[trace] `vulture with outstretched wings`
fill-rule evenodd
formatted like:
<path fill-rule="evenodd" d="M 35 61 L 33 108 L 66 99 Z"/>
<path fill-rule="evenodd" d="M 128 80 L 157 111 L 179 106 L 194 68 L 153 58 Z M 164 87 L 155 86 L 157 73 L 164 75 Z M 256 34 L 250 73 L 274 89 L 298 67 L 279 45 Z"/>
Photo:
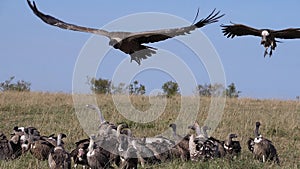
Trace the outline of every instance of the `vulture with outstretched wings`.
<path fill-rule="evenodd" d="M 293 39 L 300 38 L 300 28 L 290 28 L 281 30 L 261 29 L 257 29 L 241 24 L 234 24 L 230 25 L 221 25 L 225 37 L 226 35 L 228 39 L 229 38 L 233 38 L 236 36 L 241 36 L 250 35 L 262 37 L 261 44 L 265 47 L 264 58 L 268 53 L 271 58 L 272 55 L 272 51 L 275 50 L 276 46 L 277 46 L 276 42 L 280 42 L 275 39 L 275 38 L 286 39 Z M 270 46 L 270 52 L 267 51 Z"/>
<path fill-rule="evenodd" d="M 142 59 L 146 59 L 153 54 L 155 54 L 157 49 L 143 44 L 148 43 L 152 43 L 165 40 L 169 38 L 172 38 L 176 36 L 188 34 L 197 28 L 200 28 L 204 26 L 218 21 L 218 19 L 224 16 L 225 14 L 219 15 L 220 11 L 216 12 L 213 9 L 213 12 L 205 18 L 194 24 L 189 26 L 178 28 L 157 30 L 141 32 L 110 32 L 105 30 L 85 27 L 72 24 L 64 22 L 54 17 L 45 14 L 39 11 L 36 6 L 35 2 L 31 3 L 30 0 L 27 0 L 28 4 L 36 16 L 37 16 L 46 23 L 60 28 L 65 29 L 76 31 L 85 32 L 106 36 L 110 40 L 108 44 L 112 46 L 116 49 L 118 49 L 131 56 L 131 61 L 134 60 L 140 65 Z"/>

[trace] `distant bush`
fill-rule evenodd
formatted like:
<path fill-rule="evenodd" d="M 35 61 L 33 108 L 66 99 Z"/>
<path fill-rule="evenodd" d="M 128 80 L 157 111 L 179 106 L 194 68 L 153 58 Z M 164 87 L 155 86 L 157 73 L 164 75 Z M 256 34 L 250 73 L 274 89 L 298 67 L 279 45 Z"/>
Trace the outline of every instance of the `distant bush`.
<path fill-rule="evenodd" d="M 132 84 L 129 85 L 129 94 L 134 95 L 144 95 L 146 92 L 146 87 L 144 85 L 140 84 L 139 83 L 136 79 Z"/>
<path fill-rule="evenodd" d="M 239 92 L 236 88 L 235 84 L 233 83 L 232 83 L 229 85 L 228 86 L 226 90 L 226 96 L 230 98 L 238 98 L 240 93 L 242 92 L 240 90 Z"/>
<path fill-rule="evenodd" d="M 225 89 L 225 87 L 221 84 L 217 84 L 217 83 L 215 84 L 210 84 L 198 85 L 196 89 L 196 92 L 201 96 L 209 96 L 207 97 L 214 96 L 218 96 L 223 94 Z"/>
<path fill-rule="evenodd" d="M 167 81 L 169 82 L 164 83 L 162 87 L 163 90 L 165 95 L 168 97 L 174 96 L 179 94 L 179 88 L 178 83 L 171 81 Z"/>
<path fill-rule="evenodd" d="M 111 91 L 111 81 L 107 79 L 98 78 L 100 79 L 92 78 L 88 78 L 88 82 L 90 86 L 92 91 L 97 94 L 109 94 Z"/>
<path fill-rule="evenodd" d="M 225 95 L 230 98 L 238 98 L 241 91 L 238 91 L 234 83 L 230 83 L 232 84 L 228 85 L 226 89 L 225 88 L 222 84 L 210 84 L 198 85 L 196 89 L 197 94 L 199 94 L 201 96 L 209 96 L 207 97 L 214 96 Z"/>
<path fill-rule="evenodd" d="M 128 86 L 126 84 L 121 82 L 122 83 L 117 84 L 119 85 L 112 84 L 111 89 L 111 93 L 114 94 L 127 94 L 128 92 Z"/>
<path fill-rule="evenodd" d="M 5 81 L 0 83 L 0 91 L 4 92 L 5 91 L 17 91 L 21 92 L 26 91 L 30 91 L 30 87 L 31 83 L 29 82 L 27 82 L 23 80 L 18 80 L 18 81 L 14 83 L 12 82 L 15 78 L 15 76 L 11 76 L 13 77 L 10 77 L 10 79 L 6 80 Z"/>

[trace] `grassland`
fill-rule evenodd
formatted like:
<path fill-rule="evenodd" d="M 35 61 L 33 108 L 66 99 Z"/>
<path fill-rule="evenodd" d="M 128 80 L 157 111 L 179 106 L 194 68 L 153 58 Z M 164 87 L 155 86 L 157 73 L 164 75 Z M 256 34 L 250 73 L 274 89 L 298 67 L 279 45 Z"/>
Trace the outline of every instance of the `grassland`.
<path fill-rule="evenodd" d="M 239 134 L 238 140 L 242 143 L 242 152 L 240 157 L 232 161 L 225 159 L 219 159 L 212 161 L 199 163 L 175 161 L 154 166 L 153 168 L 164 168 L 168 169 L 187 168 L 273 168 L 300 168 L 300 101 L 267 100 L 245 99 L 227 99 L 222 119 L 212 136 L 221 139 L 225 139 L 226 135 L 231 132 Z M 59 93 L 41 93 L 27 92 L 23 93 L 17 92 L 5 92 L 0 94 L 0 131 L 8 135 L 14 126 L 34 126 L 38 128 L 43 135 L 49 135 L 53 133 L 64 133 L 68 136 L 65 140 L 67 150 L 74 149 L 74 142 L 80 139 L 86 138 L 87 134 L 82 129 L 77 118 L 73 104 L 72 95 Z M 164 113 L 156 120 L 150 123 L 144 124 L 140 124 L 128 121 L 123 116 L 119 114 L 110 96 L 98 95 L 97 101 L 106 119 L 114 123 L 127 122 L 135 135 L 139 136 L 150 135 L 154 135 L 164 130 L 167 130 L 169 124 L 177 117 L 180 106 L 180 97 L 173 98 L 169 99 Z M 262 122 L 261 132 L 264 136 L 272 140 L 277 149 L 281 163 L 281 167 L 276 166 L 268 163 L 263 164 L 252 159 L 252 155 L 248 150 L 246 144 L 247 139 L 253 135 L 253 126 L 256 121 Z M 0 161 L 0 168 L 3 169 L 15 168 L 19 169 L 48 168 L 47 162 L 38 162 L 29 154 L 25 154 L 18 159 L 13 161 Z M 210 98 L 201 98 L 201 104 L 197 119 L 201 125 L 206 118 L 209 107 Z M 145 110 L 150 106 L 147 98 L 135 96 L 131 98 L 134 106 L 138 109 Z"/>

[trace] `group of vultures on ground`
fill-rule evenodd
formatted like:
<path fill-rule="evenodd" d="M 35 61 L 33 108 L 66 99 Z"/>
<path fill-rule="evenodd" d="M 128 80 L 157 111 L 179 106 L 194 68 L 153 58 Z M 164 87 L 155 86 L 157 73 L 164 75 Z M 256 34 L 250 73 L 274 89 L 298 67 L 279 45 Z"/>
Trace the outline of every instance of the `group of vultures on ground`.
<path fill-rule="evenodd" d="M 207 161 L 212 159 L 225 157 L 230 159 L 234 159 L 240 154 L 241 150 L 240 142 L 232 139 L 237 138 L 236 134 L 230 133 L 224 142 L 208 135 L 206 131 L 211 129 L 207 126 L 200 127 L 197 122 L 187 128 L 196 131 L 191 134 L 184 136 L 179 135 L 176 131 L 176 124 L 169 124 L 172 131 L 172 138 L 167 138 L 162 136 L 138 138 L 134 136 L 126 124 L 115 125 L 109 122 L 105 121 L 98 107 L 94 105 L 87 105 L 87 107 L 96 111 L 99 115 L 100 119 L 100 123 L 98 132 L 86 139 L 80 140 L 75 143 L 76 147 L 69 153 L 64 147 L 64 142 L 61 140 L 67 136 L 64 134 L 58 134 L 56 138 L 54 134 L 49 136 L 42 136 L 36 127 L 14 127 L 10 140 L 2 133 L 0 133 L 0 160 L 12 160 L 17 158 L 23 154 L 29 151 L 33 156 L 39 160 L 48 160 L 49 167 L 52 169 L 59 169 L 57 168 L 67 169 L 71 169 L 71 159 L 73 159 L 74 167 L 81 165 L 86 166 L 92 169 L 109 168 L 117 167 L 124 169 L 136 169 L 140 163 L 143 168 L 146 165 L 153 165 L 158 164 L 176 159 L 180 159 L 183 161 Z M 256 122 L 254 133 L 254 138 L 249 138 L 248 143 L 248 149 L 253 153 L 254 158 L 263 162 L 267 161 L 271 161 L 279 165 L 279 159 L 275 148 L 271 141 L 263 137 L 259 132 L 260 123 Z"/>
<path fill-rule="evenodd" d="M 29 151 L 33 156 L 39 160 L 47 160 L 51 169 L 58 168 L 71 168 L 71 158 L 74 162 L 74 166 L 81 165 L 91 168 L 111 168 L 114 166 L 121 168 L 132 169 L 137 168 L 139 162 L 142 167 L 146 165 L 157 164 L 171 160 L 175 158 L 179 158 L 185 161 L 189 160 L 194 161 L 206 161 L 211 159 L 224 157 L 235 158 L 241 151 L 240 142 L 231 140 L 238 136 L 235 134 L 229 134 L 225 141 L 221 141 L 215 138 L 208 136 L 206 131 L 211 129 L 207 126 L 200 127 L 197 122 L 188 127 L 196 132 L 193 134 L 181 136 L 176 132 L 176 124 L 169 124 L 173 131 L 173 139 L 171 139 L 160 136 L 153 138 L 135 138 L 126 124 L 115 125 L 104 120 L 99 108 L 93 105 L 86 106 L 99 112 L 101 123 L 99 127 L 99 132 L 89 138 L 76 142 L 76 148 L 69 153 L 64 147 L 64 142 L 61 140 L 67 135 L 61 134 L 48 136 L 44 136 L 34 127 L 14 127 L 11 138 L 7 138 L 3 133 L 0 133 L 0 160 L 12 160 Z M 156 53 L 156 48 L 144 45 L 146 43 L 152 43 L 187 34 L 196 29 L 212 23 L 218 22 L 218 19 L 224 16 L 214 10 L 211 14 L 197 22 L 189 26 L 178 28 L 157 30 L 141 32 L 110 32 L 105 30 L 85 27 L 67 23 L 39 11 L 34 3 L 27 0 L 28 4 L 36 16 L 43 20 L 46 23 L 64 29 L 85 32 L 106 36 L 110 40 L 108 44 L 130 55 L 132 60 L 140 64 L 142 60 Z M 300 28 L 291 28 L 277 31 L 268 29 L 256 29 L 240 24 L 234 24 L 230 25 L 222 25 L 224 35 L 232 38 L 236 36 L 251 35 L 262 37 L 261 43 L 265 48 L 264 57 L 268 54 L 271 56 L 276 47 L 276 42 L 279 42 L 274 38 L 289 39 L 300 38 Z M 270 160 L 279 164 L 278 156 L 275 148 L 271 141 L 263 137 L 259 132 L 260 123 L 257 121 L 254 132 L 254 138 L 250 138 L 247 143 L 249 149 L 253 154 L 255 158 L 263 162 Z"/>

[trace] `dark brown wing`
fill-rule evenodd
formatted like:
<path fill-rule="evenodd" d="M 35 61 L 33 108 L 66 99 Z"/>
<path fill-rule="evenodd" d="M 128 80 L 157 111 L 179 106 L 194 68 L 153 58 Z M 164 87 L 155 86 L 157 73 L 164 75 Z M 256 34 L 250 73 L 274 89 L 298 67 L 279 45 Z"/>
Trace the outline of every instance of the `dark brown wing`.
<path fill-rule="evenodd" d="M 131 41 L 135 41 L 141 44 L 144 43 L 151 43 L 160 41 L 165 40 L 169 38 L 172 38 L 176 36 L 189 34 L 192 31 L 196 29 L 212 23 L 218 22 L 218 18 L 219 19 L 224 16 L 224 14 L 220 15 L 219 16 L 220 12 L 221 11 L 215 12 L 215 8 L 206 18 L 202 19 L 196 23 L 190 26 L 178 28 L 169 29 L 165 29 L 150 31 L 141 32 L 133 33 L 123 40 Z"/>
<path fill-rule="evenodd" d="M 232 25 L 221 25 L 224 36 L 226 36 L 228 38 L 232 38 L 236 36 L 243 36 L 248 35 L 261 36 L 261 30 L 257 29 L 241 24 L 234 24 Z"/>
<path fill-rule="evenodd" d="M 276 38 L 287 39 L 291 39 L 300 38 L 300 28 L 290 28 L 282 30 L 274 31 L 272 33 Z"/>
<path fill-rule="evenodd" d="M 81 140 L 80 140 L 76 142 L 75 141 L 76 146 L 77 146 L 82 143 L 88 142 L 89 144 L 90 140 L 91 139 L 83 139 Z"/>
<path fill-rule="evenodd" d="M 76 31 L 85 32 L 96 34 L 105 35 L 103 36 L 108 36 L 108 32 L 104 30 L 92 28 L 85 27 L 79 26 L 72 24 L 67 23 L 60 20 L 56 18 L 49 15 L 46 15 L 38 10 L 34 1 L 33 0 L 33 4 L 31 4 L 30 0 L 27 0 L 27 2 L 31 9 L 34 13 L 37 16 L 43 21 L 48 24 L 54 26 L 64 29 Z"/>

